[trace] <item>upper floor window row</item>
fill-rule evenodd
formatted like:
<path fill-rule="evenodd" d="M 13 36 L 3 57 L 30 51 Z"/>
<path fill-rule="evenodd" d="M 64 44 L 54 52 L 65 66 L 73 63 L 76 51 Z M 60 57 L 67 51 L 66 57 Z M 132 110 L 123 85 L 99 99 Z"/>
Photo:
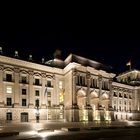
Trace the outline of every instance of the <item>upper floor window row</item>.
<path fill-rule="evenodd" d="M 82 75 L 78 75 L 76 78 L 76 84 L 79 86 L 86 86 L 87 85 L 86 76 Z"/>

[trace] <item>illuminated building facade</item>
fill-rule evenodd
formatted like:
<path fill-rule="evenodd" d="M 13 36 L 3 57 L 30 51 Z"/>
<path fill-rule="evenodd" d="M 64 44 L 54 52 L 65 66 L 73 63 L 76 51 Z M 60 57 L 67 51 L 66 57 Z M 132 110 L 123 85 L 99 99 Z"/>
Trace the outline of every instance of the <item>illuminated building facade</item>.
<path fill-rule="evenodd" d="M 30 122 L 36 120 L 50 120 L 81 121 L 88 121 L 123 120 L 137 120 L 140 118 L 139 114 L 140 100 L 139 79 L 138 79 L 140 72 L 135 70 L 130 72 L 124 73 L 116 77 L 116 75 L 112 73 L 110 67 L 102 64 L 95 61 L 91 60 L 72 54 L 70 54 L 64 61 L 57 59 L 52 60 L 38 64 L 33 61 L 31 55 L 29 61 L 20 60 L 19 58 L 13 58 L 2 55 L 0 55 L 0 121 L 26 122 Z M 126 83 L 127 80 L 130 83 Z"/>

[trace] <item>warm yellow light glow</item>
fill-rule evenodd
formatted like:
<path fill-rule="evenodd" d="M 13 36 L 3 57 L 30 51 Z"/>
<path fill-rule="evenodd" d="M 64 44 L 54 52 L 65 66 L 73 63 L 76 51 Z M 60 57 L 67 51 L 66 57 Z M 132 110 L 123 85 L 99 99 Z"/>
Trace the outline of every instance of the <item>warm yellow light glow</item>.
<path fill-rule="evenodd" d="M 12 93 L 12 87 L 11 86 L 7 86 L 6 92 L 8 93 Z"/>
<path fill-rule="evenodd" d="M 64 92 L 62 91 L 59 95 L 59 100 L 61 104 L 64 100 Z"/>

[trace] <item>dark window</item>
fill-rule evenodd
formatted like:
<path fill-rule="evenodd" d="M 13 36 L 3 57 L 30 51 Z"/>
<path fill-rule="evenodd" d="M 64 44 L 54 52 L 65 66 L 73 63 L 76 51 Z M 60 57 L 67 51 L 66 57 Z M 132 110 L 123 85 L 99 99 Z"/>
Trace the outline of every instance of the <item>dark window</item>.
<path fill-rule="evenodd" d="M 12 82 L 12 75 L 10 74 L 6 74 L 6 81 Z"/>
<path fill-rule="evenodd" d="M 35 85 L 39 85 L 39 79 L 35 79 Z"/>
<path fill-rule="evenodd" d="M 12 99 L 11 98 L 7 98 L 7 106 L 11 106 L 12 104 Z"/>
<path fill-rule="evenodd" d="M 39 107 L 39 99 L 36 99 L 35 102 L 35 106 L 38 107 Z"/>
<path fill-rule="evenodd" d="M 77 75 L 77 85 L 80 85 L 79 75 L 78 77 Z"/>
<path fill-rule="evenodd" d="M 8 120 L 12 120 L 12 114 L 13 113 L 9 112 L 7 113 L 6 114 L 6 119 Z"/>
<path fill-rule="evenodd" d="M 50 108 L 51 104 L 51 101 L 48 101 L 48 105 Z"/>
<path fill-rule="evenodd" d="M 113 96 L 117 97 L 117 93 L 115 91 Z"/>
<path fill-rule="evenodd" d="M 82 76 L 80 76 L 80 85 L 82 85 Z"/>
<path fill-rule="evenodd" d="M 127 96 L 128 95 L 124 94 L 124 98 L 127 98 Z"/>
<path fill-rule="evenodd" d="M 119 93 L 119 97 L 122 97 L 121 93 Z"/>
<path fill-rule="evenodd" d="M 47 81 L 47 86 L 50 87 L 51 87 L 51 81 Z"/>
<path fill-rule="evenodd" d="M 121 111 L 121 106 L 119 106 L 119 110 Z"/>
<path fill-rule="evenodd" d="M 22 99 L 22 106 L 26 106 L 26 99 Z"/>
<path fill-rule="evenodd" d="M 93 87 L 96 88 L 97 88 L 97 79 L 93 79 Z"/>
<path fill-rule="evenodd" d="M 114 106 L 114 111 L 116 111 L 116 106 Z"/>
<path fill-rule="evenodd" d="M 27 77 L 26 76 L 22 76 L 22 83 L 27 83 Z"/>
<path fill-rule="evenodd" d="M 126 105 L 124 109 L 126 112 Z"/>
<path fill-rule="evenodd" d="M 22 89 L 22 95 L 26 95 L 26 89 Z"/>
<path fill-rule="evenodd" d="M 127 103 L 125 100 L 124 102 L 125 106 Z"/>
<path fill-rule="evenodd" d="M 39 96 L 39 90 L 35 90 L 35 96 Z"/>

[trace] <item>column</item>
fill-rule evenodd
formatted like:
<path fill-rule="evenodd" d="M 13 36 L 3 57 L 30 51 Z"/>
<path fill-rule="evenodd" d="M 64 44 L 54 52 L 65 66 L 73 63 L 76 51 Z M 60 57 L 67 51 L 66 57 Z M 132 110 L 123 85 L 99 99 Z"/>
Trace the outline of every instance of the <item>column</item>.
<path fill-rule="evenodd" d="M 124 112 L 124 91 L 122 91 L 122 112 Z"/>
<path fill-rule="evenodd" d="M 35 94 L 33 90 L 33 75 L 34 73 L 31 69 L 29 72 L 29 94 L 28 92 L 29 100 L 29 108 L 34 108 L 34 104 L 35 102 L 33 94 L 34 95 Z"/>
<path fill-rule="evenodd" d="M 100 75 L 98 76 L 99 88 L 99 107 L 100 117 L 100 121 L 104 121 L 104 113 L 105 113 L 102 107 L 102 102 L 101 98 L 102 94 L 102 75 Z"/>
<path fill-rule="evenodd" d="M 99 105 L 101 105 L 101 101 L 102 89 L 102 76 L 100 74 L 98 77 L 99 89 Z"/>
<path fill-rule="evenodd" d="M 93 121 L 93 111 L 91 106 L 90 105 L 90 79 L 91 77 L 90 72 L 88 72 L 86 73 L 87 87 L 87 93 L 86 104 L 86 108 L 88 112 L 88 121 Z"/>
<path fill-rule="evenodd" d="M 77 101 L 76 88 L 76 77 L 77 73 L 76 69 L 73 69 L 72 76 L 72 106 L 77 106 Z"/>
<path fill-rule="evenodd" d="M 113 79 L 111 79 L 113 78 L 109 79 L 109 103 L 108 108 L 109 106 L 108 110 L 109 108 L 111 120 L 114 120 L 114 109 L 112 103 L 113 102 L 114 102 L 113 98 L 113 94 L 115 93 L 113 93 L 112 84 Z M 116 102 L 116 110 L 117 108 L 117 100 Z M 114 104 L 115 103 L 113 103 L 113 104 Z"/>
<path fill-rule="evenodd" d="M 46 88 L 45 86 L 46 84 L 46 73 L 41 73 L 42 79 L 42 89 L 40 97 L 41 95 L 41 108 L 46 108 L 46 96 L 47 96 L 45 92 Z"/>
<path fill-rule="evenodd" d="M 20 71 L 19 68 L 14 68 L 15 81 L 14 90 L 14 107 L 19 107 L 20 97 L 20 91 L 19 88 L 20 90 L 19 85 L 19 75 Z"/>
<path fill-rule="evenodd" d="M 3 107 L 4 106 L 4 102 L 3 97 L 4 96 L 3 93 L 4 95 L 3 88 L 3 66 L 0 65 L 0 107 Z"/>
<path fill-rule="evenodd" d="M 77 73 L 76 69 L 73 69 L 72 72 L 72 111 L 71 115 L 72 113 L 71 119 L 72 117 L 71 121 L 75 122 L 79 121 L 79 109 L 77 103 L 76 87 L 76 79 Z"/>

